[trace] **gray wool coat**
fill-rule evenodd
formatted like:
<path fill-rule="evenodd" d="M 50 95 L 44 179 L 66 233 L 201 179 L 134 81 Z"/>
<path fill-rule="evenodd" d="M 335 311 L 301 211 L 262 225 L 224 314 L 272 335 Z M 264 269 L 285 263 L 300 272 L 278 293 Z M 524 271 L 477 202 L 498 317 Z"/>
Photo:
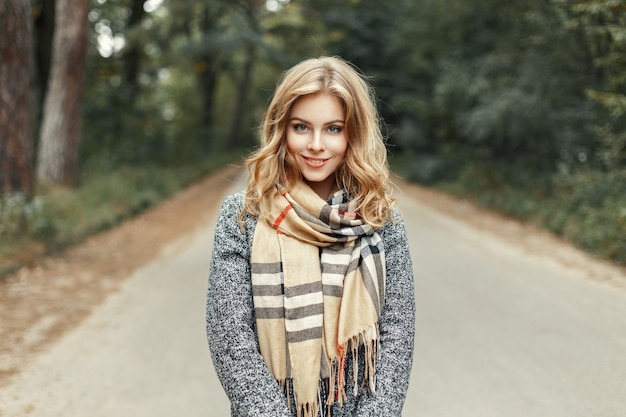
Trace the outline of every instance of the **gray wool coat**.
<path fill-rule="evenodd" d="M 244 204 L 244 193 L 240 192 L 227 197 L 224 201 L 216 224 L 214 246 L 210 268 L 206 316 L 206 332 L 215 370 L 231 403 L 231 417 L 296 417 L 295 407 L 290 411 L 286 397 L 280 389 L 261 356 L 257 338 L 252 293 L 250 262 L 251 249 L 257 218 L 250 215 L 244 225 L 244 232 L 240 229 L 238 218 Z M 394 208 L 394 219 L 378 231 L 384 243 L 387 272 L 385 301 L 379 324 L 380 328 L 380 357 L 376 372 L 375 395 L 365 389 L 354 395 L 351 375 L 354 366 L 359 366 L 359 375 L 363 375 L 364 365 L 360 359 L 357 364 L 353 363 L 351 354 L 347 356 L 346 381 L 347 400 L 341 408 L 337 404 L 330 409 L 332 417 L 389 417 L 400 416 L 407 390 L 411 370 L 413 351 L 415 315 L 413 272 L 404 224 L 398 212 Z M 322 415 L 327 416 L 326 407 L 322 407 Z"/>

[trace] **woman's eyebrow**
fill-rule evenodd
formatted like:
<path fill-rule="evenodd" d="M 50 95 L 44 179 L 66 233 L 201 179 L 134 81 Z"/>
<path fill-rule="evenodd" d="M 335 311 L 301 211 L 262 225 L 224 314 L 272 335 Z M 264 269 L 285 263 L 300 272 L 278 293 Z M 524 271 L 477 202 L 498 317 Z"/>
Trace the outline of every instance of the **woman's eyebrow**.
<path fill-rule="evenodd" d="M 291 117 L 289 120 L 289 122 L 294 121 L 299 121 L 306 124 L 310 124 L 310 122 L 306 120 L 299 117 Z"/>
<path fill-rule="evenodd" d="M 289 119 L 289 122 L 295 121 L 299 121 L 306 124 L 311 124 L 311 122 L 299 117 L 295 116 Z M 346 122 L 345 121 L 341 119 L 337 119 L 327 122 L 325 122 L 324 125 L 334 124 L 339 123 L 343 124 Z"/>

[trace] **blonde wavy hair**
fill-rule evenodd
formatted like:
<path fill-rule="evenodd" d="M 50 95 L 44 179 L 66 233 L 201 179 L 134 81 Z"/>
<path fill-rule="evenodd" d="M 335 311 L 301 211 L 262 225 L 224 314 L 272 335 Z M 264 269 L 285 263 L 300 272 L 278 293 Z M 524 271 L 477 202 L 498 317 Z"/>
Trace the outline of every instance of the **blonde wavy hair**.
<path fill-rule="evenodd" d="M 361 73 L 339 57 L 321 57 L 304 60 L 285 72 L 280 79 L 261 126 L 261 146 L 247 159 L 246 164 L 250 174 L 247 186 L 245 204 L 240 219 L 247 213 L 272 221 L 265 217 L 272 199 L 278 195 L 277 183 L 289 189 L 289 179 L 302 180 L 302 176 L 286 144 L 286 131 L 292 106 L 300 97 L 317 93 L 331 94 L 342 102 L 345 110 L 345 131 L 348 141 L 344 162 L 335 174 L 337 185 L 352 196 L 356 210 L 364 221 L 375 228 L 380 228 L 391 219 L 391 210 L 396 201 L 391 197 L 387 151 L 381 130 L 381 122 L 376 108 L 373 88 Z"/>

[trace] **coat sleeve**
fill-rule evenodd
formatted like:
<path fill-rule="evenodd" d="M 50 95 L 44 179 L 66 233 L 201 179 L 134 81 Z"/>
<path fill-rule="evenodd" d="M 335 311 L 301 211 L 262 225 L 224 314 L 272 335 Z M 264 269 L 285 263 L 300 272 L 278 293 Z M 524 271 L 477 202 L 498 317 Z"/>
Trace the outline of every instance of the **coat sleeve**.
<path fill-rule="evenodd" d="M 291 416 L 286 399 L 261 356 L 255 331 L 250 270 L 250 238 L 239 228 L 238 217 L 243 205 L 243 197 L 241 193 L 226 198 L 221 208 L 217 222 L 209 278 L 206 315 L 206 328 L 208 341 L 215 370 L 230 401 L 235 415 L 243 417 L 268 416 L 285 417 Z"/>
<path fill-rule="evenodd" d="M 387 272 L 385 302 L 379 323 L 381 352 L 376 372 L 376 394 L 363 394 L 358 402 L 356 415 L 360 417 L 400 416 L 407 391 L 413 358 L 415 327 L 415 301 L 413 269 L 405 227 L 398 212 L 394 209 L 394 220 L 381 231 L 385 247 L 385 255 Z"/>

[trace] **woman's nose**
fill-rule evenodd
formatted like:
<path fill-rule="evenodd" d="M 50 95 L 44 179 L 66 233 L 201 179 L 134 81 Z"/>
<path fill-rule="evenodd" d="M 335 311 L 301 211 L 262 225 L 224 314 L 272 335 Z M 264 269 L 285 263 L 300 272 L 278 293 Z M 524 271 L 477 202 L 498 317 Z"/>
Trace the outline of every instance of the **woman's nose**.
<path fill-rule="evenodd" d="M 307 147 L 309 150 L 317 152 L 324 151 L 325 149 L 325 145 L 322 136 L 320 132 L 314 132 L 312 135 L 311 139 L 308 144 Z"/>

